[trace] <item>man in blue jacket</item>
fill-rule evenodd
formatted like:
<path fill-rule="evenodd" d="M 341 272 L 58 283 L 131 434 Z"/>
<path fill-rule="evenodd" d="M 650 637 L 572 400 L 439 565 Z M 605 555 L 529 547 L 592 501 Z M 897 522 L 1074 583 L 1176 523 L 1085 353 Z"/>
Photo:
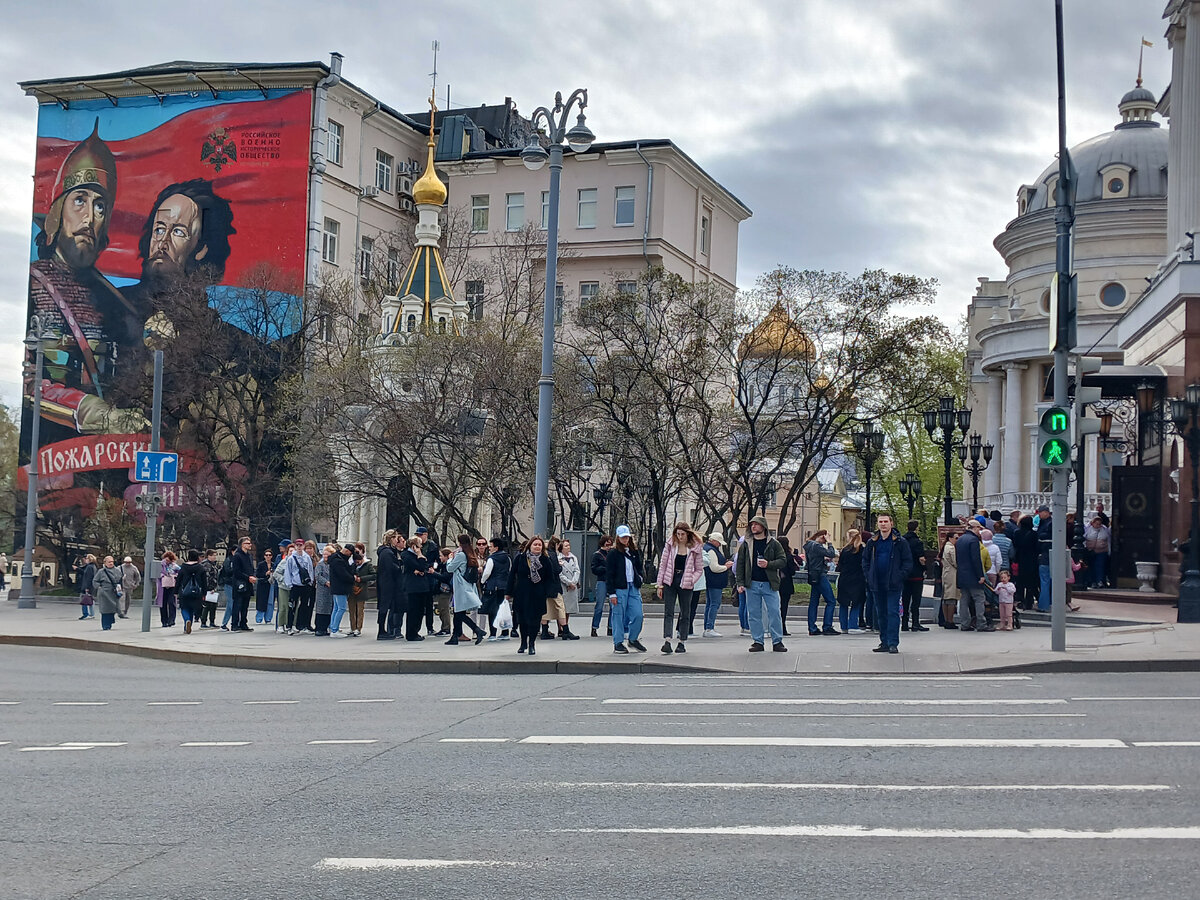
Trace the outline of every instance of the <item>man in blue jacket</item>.
<path fill-rule="evenodd" d="M 983 563 L 983 549 L 980 537 L 982 526 L 973 521 L 968 523 L 963 535 L 956 541 L 955 552 L 957 563 L 957 585 L 960 592 L 959 631 L 995 631 L 994 627 L 987 623 L 985 613 L 985 596 L 986 568 Z"/>
<path fill-rule="evenodd" d="M 894 529 L 892 518 L 886 514 L 880 514 L 877 518 L 878 529 L 865 546 L 862 556 L 863 569 L 869 593 L 875 600 L 875 621 L 878 626 L 881 640 L 874 652 L 898 653 L 900 622 L 900 605 L 904 582 L 913 567 L 912 553 L 908 544 Z"/>

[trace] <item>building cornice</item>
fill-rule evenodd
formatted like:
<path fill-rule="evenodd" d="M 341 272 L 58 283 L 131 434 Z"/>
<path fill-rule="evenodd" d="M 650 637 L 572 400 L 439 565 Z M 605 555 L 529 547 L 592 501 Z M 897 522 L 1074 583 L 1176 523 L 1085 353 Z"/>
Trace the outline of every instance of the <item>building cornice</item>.
<path fill-rule="evenodd" d="M 1165 197 L 1127 200 L 1101 200 L 1080 204 L 1076 212 L 1075 242 L 1077 246 L 1082 241 L 1103 239 L 1107 237 L 1162 236 L 1165 241 L 1167 205 Z M 1008 264 L 1015 255 L 1054 247 L 1055 239 L 1054 208 L 1031 213 L 1014 220 L 993 240 L 993 245 Z"/>

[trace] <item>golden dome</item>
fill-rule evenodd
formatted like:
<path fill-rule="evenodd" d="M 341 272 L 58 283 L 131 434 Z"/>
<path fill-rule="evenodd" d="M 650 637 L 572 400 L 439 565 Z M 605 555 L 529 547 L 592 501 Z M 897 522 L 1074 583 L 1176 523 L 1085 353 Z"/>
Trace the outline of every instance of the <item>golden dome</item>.
<path fill-rule="evenodd" d="M 431 136 L 428 145 L 428 152 L 426 168 L 420 179 L 413 186 L 413 200 L 418 205 L 431 205 L 440 207 L 445 204 L 448 194 L 446 187 L 436 174 L 434 162 L 434 142 Z"/>
<path fill-rule="evenodd" d="M 739 359 L 779 357 L 789 359 L 810 361 L 816 357 L 815 347 L 800 327 L 787 313 L 781 302 L 777 301 L 767 315 L 742 341 L 739 347 Z"/>

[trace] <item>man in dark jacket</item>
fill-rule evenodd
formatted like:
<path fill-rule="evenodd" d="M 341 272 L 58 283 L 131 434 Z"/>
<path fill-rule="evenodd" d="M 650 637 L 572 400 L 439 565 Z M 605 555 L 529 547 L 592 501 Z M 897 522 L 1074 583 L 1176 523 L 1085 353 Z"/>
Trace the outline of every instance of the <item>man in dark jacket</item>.
<path fill-rule="evenodd" d="M 908 543 L 896 532 L 890 515 L 880 514 L 877 518 L 878 529 L 864 547 L 862 564 L 869 595 L 875 601 L 875 621 L 882 639 L 873 652 L 898 653 L 900 618 L 900 606 L 904 582 L 912 570 L 913 560 Z"/>
<path fill-rule="evenodd" d="M 249 536 L 241 538 L 238 549 L 233 555 L 233 598 L 235 603 L 233 619 L 229 629 L 233 631 L 254 631 L 247 623 L 248 606 L 257 580 L 255 573 L 256 568 L 252 555 L 252 542 Z"/>
<path fill-rule="evenodd" d="M 378 629 L 377 640 L 393 640 L 399 631 L 399 621 L 404 611 L 397 603 L 400 593 L 402 577 L 402 571 L 399 552 L 397 548 L 397 536 L 395 530 L 388 530 L 383 537 L 383 541 L 377 551 L 377 623 Z"/>
<path fill-rule="evenodd" d="M 405 636 L 408 641 L 420 641 L 425 639 L 420 633 L 421 622 L 432 602 L 432 593 L 436 586 L 429 574 L 436 559 L 430 560 L 418 553 L 410 545 L 400 553 L 400 562 L 403 573 L 403 587 L 407 602 L 407 610 L 405 622 Z"/>
<path fill-rule="evenodd" d="M 828 542 L 828 532 L 821 528 L 804 545 L 807 580 L 810 587 L 810 594 L 808 608 L 808 627 L 810 636 L 841 634 L 833 626 L 836 600 L 828 576 L 828 563 L 836 558 L 837 552 Z M 817 628 L 817 612 L 823 596 L 826 603 L 822 630 Z"/>
<path fill-rule="evenodd" d="M 591 636 L 596 637 L 605 608 L 609 608 L 609 618 L 608 635 L 612 635 L 611 620 L 611 606 L 607 601 L 607 596 L 605 583 L 607 562 L 607 556 L 613 546 L 613 540 L 608 534 L 601 537 L 599 547 L 590 561 L 590 571 L 596 579 L 594 594 L 594 607 L 592 619 Z"/>
<path fill-rule="evenodd" d="M 779 590 L 781 576 L 786 563 L 786 554 L 781 544 L 769 535 L 767 518 L 760 516 L 751 519 L 749 532 L 738 552 L 735 564 L 735 582 L 738 592 L 745 596 L 752 641 L 749 652 L 762 652 L 765 648 L 764 637 L 769 632 L 775 652 L 786 652 L 788 648 L 782 643 L 783 628 Z M 763 613 L 765 607 L 768 624 L 764 630 Z"/>
<path fill-rule="evenodd" d="M 908 530 L 903 538 L 908 544 L 913 562 L 912 568 L 904 583 L 902 599 L 902 618 L 901 631 L 926 631 L 930 630 L 920 624 L 920 611 L 926 571 L 926 552 L 923 542 L 917 532 L 920 522 L 914 519 L 908 521 Z"/>
<path fill-rule="evenodd" d="M 994 627 L 986 623 L 985 612 L 985 588 L 987 567 L 983 563 L 983 547 L 979 536 L 983 527 L 976 522 L 970 520 L 964 533 L 955 543 L 955 552 L 957 563 L 957 582 L 960 592 L 959 615 L 959 631 L 995 631 Z M 976 625 L 972 626 L 973 617 Z"/>
<path fill-rule="evenodd" d="M 1049 506 L 1042 504 L 1038 509 L 1039 520 L 1036 529 L 1039 548 L 1039 561 L 1038 570 L 1040 586 L 1037 604 L 1038 610 L 1045 612 L 1051 609 L 1052 594 L 1051 590 L 1050 557 L 1052 545 L 1052 535 L 1051 512 Z"/>

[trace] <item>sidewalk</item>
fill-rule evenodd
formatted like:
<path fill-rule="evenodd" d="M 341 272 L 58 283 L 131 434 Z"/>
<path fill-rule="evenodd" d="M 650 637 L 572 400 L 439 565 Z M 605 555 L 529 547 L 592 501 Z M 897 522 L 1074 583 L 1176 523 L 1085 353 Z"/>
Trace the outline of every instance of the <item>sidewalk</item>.
<path fill-rule="evenodd" d="M 108 632 L 102 631 L 97 618 L 79 622 L 77 604 L 45 600 L 34 610 L 18 610 L 15 602 L 0 603 L 0 643 L 112 652 L 177 662 L 276 671 L 363 673 L 572 673 L 698 672 L 843 674 L 856 673 L 946 674 L 1013 671 L 1200 671 L 1200 625 L 1176 625 L 1171 607 L 1091 601 L 1069 618 L 1066 653 L 1050 651 L 1050 631 L 1036 614 L 1026 614 L 1027 627 L 1015 632 L 963 633 L 936 628 L 924 633 L 901 633 L 900 655 L 874 654 L 875 634 L 810 637 L 802 620 L 804 608 L 791 607 L 787 653 L 748 654 L 749 639 L 739 636 L 736 617 L 728 613 L 717 622 L 722 639 L 690 639 L 687 654 L 661 655 L 662 607 L 649 607 L 642 640 L 649 653 L 614 656 L 610 639 L 582 637 L 579 641 L 538 641 L 536 658 L 518 655 L 516 641 L 450 646 L 433 637 L 419 643 L 376 641 L 371 634 L 344 639 L 278 635 L 270 626 L 258 626 L 253 633 L 231 633 L 215 629 L 182 634 L 182 619 L 176 629 L 160 629 L 156 609 L 151 632 L 140 631 L 140 611 L 136 606 Z M 579 616 L 575 623 L 586 636 L 589 617 Z"/>

